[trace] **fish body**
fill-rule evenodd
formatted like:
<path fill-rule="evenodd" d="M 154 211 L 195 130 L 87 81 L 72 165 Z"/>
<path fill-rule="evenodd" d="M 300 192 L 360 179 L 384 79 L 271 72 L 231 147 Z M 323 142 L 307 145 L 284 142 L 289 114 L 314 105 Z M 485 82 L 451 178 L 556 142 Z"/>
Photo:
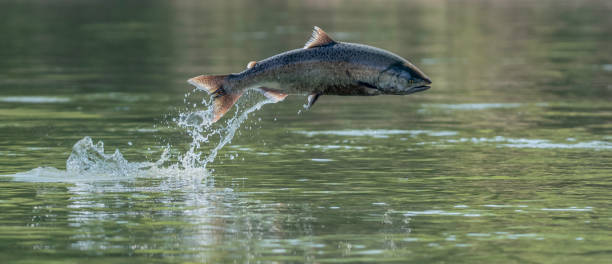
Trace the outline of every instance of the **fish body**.
<path fill-rule="evenodd" d="M 321 95 L 341 95 L 364 96 L 387 94 L 403 95 L 421 91 L 428 89 L 432 81 L 422 71 L 405 59 L 388 51 L 366 45 L 333 41 L 321 28 L 315 27 L 312 37 L 303 48 L 285 52 L 257 62 L 253 61 L 247 65 L 247 69 L 239 73 L 226 75 L 208 76 L 204 75 L 192 78 L 189 82 L 199 88 L 207 91 L 215 97 L 214 109 L 215 115 L 213 122 L 221 118 L 247 89 L 257 89 L 266 96 L 276 101 L 281 101 L 289 94 L 309 95 L 307 107 L 311 107 Z"/>

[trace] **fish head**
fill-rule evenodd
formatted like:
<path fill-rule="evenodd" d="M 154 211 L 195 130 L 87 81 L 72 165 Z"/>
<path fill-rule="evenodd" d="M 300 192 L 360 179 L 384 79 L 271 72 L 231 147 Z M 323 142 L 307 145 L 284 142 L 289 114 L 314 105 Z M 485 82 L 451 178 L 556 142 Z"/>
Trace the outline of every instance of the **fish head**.
<path fill-rule="evenodd" d="M 379 76 L 377 86 L 381 93 L 386 94 L 405 95 L 426 90 L 429 89 L 432 82 L 430 78 L 414 65 L 407 61 L 400 61 L 402 62 L 394 63 L 382 71 Z"/>

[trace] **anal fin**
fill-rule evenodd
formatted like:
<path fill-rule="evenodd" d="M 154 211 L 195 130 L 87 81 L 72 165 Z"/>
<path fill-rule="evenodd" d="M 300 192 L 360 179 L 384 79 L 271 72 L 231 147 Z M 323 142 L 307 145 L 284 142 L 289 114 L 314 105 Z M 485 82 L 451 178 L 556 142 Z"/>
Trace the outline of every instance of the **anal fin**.
<path fill-rule="evenodd" d="M 260 87 L 258 88 L 261 93 L 269 99 L 273 100 L 276 103 L 284 100 L 288 95 L 288 94 L 282 92 L 277 90 L 265 87 Z"/>

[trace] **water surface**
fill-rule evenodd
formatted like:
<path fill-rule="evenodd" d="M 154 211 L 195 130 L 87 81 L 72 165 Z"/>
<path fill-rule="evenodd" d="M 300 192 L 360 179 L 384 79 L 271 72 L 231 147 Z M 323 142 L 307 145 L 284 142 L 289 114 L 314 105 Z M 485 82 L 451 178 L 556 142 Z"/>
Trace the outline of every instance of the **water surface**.
<path fill-rule="evenodd" d="M 111 262 L 148 263 L 353 263 L 357 262 L 436 263 L 602 263 L 612 258 L 612 194 L 612 36 L 612 5 L 607 1 L 359 1 L 293 1 L 150 1 L 145 5 L 138 1 L 1 1 L 0 33 L 0 153 L 0 258 L 10 263 L 107 263 Z M 340 41 L 358 42 L 385 48 L 410 59 L 434 80 L 433 89 L 408 96 L 346 97 L 323 96 L 308 112 L 302 108 L 306 98 L 295 96 L 273 105 L 255 93 L 249 94 L 228 116 L 215 126 L 205 126 L 208 97 L 185 82 L 189 78 L 203 73 L 218 74 L 241 71 L 248 62 L 303 46 L 315 24 Z"/>

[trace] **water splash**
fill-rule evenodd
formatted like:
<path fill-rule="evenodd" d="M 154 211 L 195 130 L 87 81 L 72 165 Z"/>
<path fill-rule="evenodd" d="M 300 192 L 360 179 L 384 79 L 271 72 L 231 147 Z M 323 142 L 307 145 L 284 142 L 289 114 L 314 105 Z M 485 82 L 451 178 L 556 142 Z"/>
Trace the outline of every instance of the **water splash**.
<path fill-rule="evenodd" d="M 198 168 L 178 170 L 176 165 L 172 165 L 165 167 L 161 166 L 169 159 L 169 149 L 165 149 L 161 155 L 160 159 L 154 162 L 128 162 L 117 148 L 112 154 L 105 154 L 104 145 L 102 141 L 95 142 L 89 137 L 84 137 L 74 145 L 71 153 L 66 162 L 66 171 L 51 167 L 39 167 L 26 172 L 22 172 L 6 176 L 11 176 L 17 181 L 40 182 L 71 182 L 75 183 L 82 182 L 127 180 L 131 180 L 142 177 L 150 178 L 154 177 L 163 178 L 189 178 L 193 180 L 202 179 L 207 173 L 205 170 Z"/>
<path fill-rule="evenodd" d="M 242 123 L 247 119 L 249 114 L 260 109 L 266 104 L 273 103 L 271 99 L 257 100 L 251 100 L 252 95 L 258 95 L 247 91 L 240 102 L 235 105 L 236 110 L 233 117 L 229 119 L 221 126 L 214 126 L 212 122 L 213 118 L 212 99 L 202 102 L 205 106 L 209 106 L 207 110 L 197 111 L 186 113 L 182 113 L 176 123 L 181 127 L 185 128 L 192 139 L 189 150 L 183 155 L 179 157 L 182 166 L 186 168 L 199 167 L 206 168 L 206 166 L 214 161 L 220 149 L 221 149 L 234 138 L 236 132 Z M 203 153 L 202 149 L 203 145 L 210 143 L 212 138 L 219 138 L 217 145 L 210 150 L 207 156 L 202 157 Z M 248 105 L 253 101 L 257 102 L 253 105 Z"/>
<path fill-rule="evenodd" d="M 178 126 L 186 130 L 192 140 L 187 151 L 174 157 L 176 160 L 172 162 L 170 146 L 164 148 L 160 158 L 156 161 L 132 162 L 126 160 L 118 148 L 111 154 L 105 153 L 104 144 L 101 140 L 95 143 L 92 138 L 86 137 L 76 142 L 66 162 L 66 171 L 50 167 L 41 167 L 25 172 L 8 175 L 19 181 L 48 182 L 72 182 L 118 180 L 128 180 L 144 177 L 148 178 L 155 177 L 162 178 L 187 179 L 196 186 L 211 173 L 205 167 L 214 161 L 220 150 L 234 138 L 236 132 L 247 119 L 249 114 L 260 109 L 263 105 L 274 102 L 272 100 L 259 98 L 252 100 L 253 95 L 259 95 L 247 91 L 240 102 L 235 107 L 234 115 L 230 118 L 225 118 L 226 121 L 213 124 L 212 99 L 203 100 L 202 104 L 206 110 L 197 110 L 189 112 L 180 113 L 176 122 Z M 183 180 L 173 184 L 185 185 Z"/>
<path fill-rule="evenodd" d="M 76 143 L 66 163 L 66 172 L 73 174 L 108 174 L 122 176 L 135 173 L 138 170 L 145 168 L 149 168 L 157 163 L 145 162 L 128 162 L 117 148 L 113 154 L 104 154 L 104 145 L 102 141 L 97 142 L 95 145 L 90 137 L 85 137 Z M 161 162 L 163 162 L 164 156 L 162 154 Z"/>

